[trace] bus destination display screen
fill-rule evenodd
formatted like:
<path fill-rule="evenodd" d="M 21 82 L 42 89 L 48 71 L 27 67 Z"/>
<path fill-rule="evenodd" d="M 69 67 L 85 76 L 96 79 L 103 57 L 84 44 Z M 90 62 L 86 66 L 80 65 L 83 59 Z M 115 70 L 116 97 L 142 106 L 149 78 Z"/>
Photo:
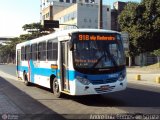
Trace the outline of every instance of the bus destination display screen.
<path fill-rule="evenodd" d="M 100 41 L 98 40 L 103 41 L 112 41 L 116 40 L 116 36 L 112 34 L 96 34 L 98 35 L 94 34 L 78 34 L 78 37 L 80 41 L 85 41 L 89 40 L 94 41 Z"/>

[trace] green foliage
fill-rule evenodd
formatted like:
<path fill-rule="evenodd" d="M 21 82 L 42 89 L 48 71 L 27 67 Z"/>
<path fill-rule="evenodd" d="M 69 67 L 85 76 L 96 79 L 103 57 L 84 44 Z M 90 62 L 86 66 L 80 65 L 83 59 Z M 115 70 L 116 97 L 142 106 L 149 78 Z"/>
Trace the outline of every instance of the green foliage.
<path fill-rule="evenodd" d="M 155 56 L 159 56 L 160 58 L 160 49 L 156 49 L 158 50 L 155 50 L 151 53 L 154 54 Z"/>
<path fill-rule="evenodd" d="M 24 31 L 29 30 L 27 31 L 33 33 L 34 32 L 38 32 L 42 29 L 42 25 L 39 23 L 32 23 L 30 24 L 26 24 L 22 27 Z"/>
<path fill-rule="evenodd" d="M 125 31 L 129 33 L 129 55 L 132 56 L 138 55 L 140 53 L 145 52 L 149 52 L 160 48 L 160 43 L 159 45 L 160 39 L 159 35 L 160 31 L 160 1 L 158 0 L 143 0 L 140 4 L 133 2 L 129 2 L 128 4 L 122 12 L 119 17 L 119 23 L 122 31 Z"/>
<path fill-rule="evenodd" d="M 7 43 L 7 45 L 1 45 L 0 48 L 0 55 L 1 61 L 0 62 L 11 62 L 12 61 L 13 62 L 15 58 L 16 48 L 16 44 L 20 43 L 21 41 L 22 43 L 22 40 L 16 37 L 14 38 L 9 39 L 10 42 Z"/>
<path fill-rule="evenodd" d="M 22 30 L 28 31 L 28 34 L 27 34 L 20 35 L 20 37 L 21 39 L 30 40 L 41 36 L 49 34 L 49 33 L 54 31 L 54 29 L 44 29 L 42 25 L 40 24 L 42 23 L 32 23 L 30 24 L 25 24 L 22 28 L 24 29 Z"/>
<path fill-rule="evenodd" d="M 46 34 L 47 33 L 42 33 L 42 27 L 40 23 L 34 23 L 30 24 L 26 24 L 22 27 L 24 30 L 29 32 L 28 34 L 24 34 L 19 36 L 20 37 L 16 37 L 8 40 L 11 42 L 5 44 L 8 44 L 6 45 L 0 45 L 0 62 L 11 62 L 15 61 L 16 46 L 17 44 L 22 42 L 25 41 L 33 39 Z"/>
<path fill-rule="evenodd" d="M 139 50 L 137 48 L 137 44 L 138 44 L 136 40 L 139 36 L 139 34 L 137 34 L 137 32 L 138 26 L 137 26 L 135 21 L 136 19 L 136 12 L 135 12 L 138 6 L 138 3 L 133 2 L 129 2 L 124 9 L 120 15 L 118 19 L 119 21 L 120 27 L 122 30 L 123 31 L 128 32 L 129 34 L 129 50 L 128 52 L 129 56 L 134 56 L 139 54 Z"/>

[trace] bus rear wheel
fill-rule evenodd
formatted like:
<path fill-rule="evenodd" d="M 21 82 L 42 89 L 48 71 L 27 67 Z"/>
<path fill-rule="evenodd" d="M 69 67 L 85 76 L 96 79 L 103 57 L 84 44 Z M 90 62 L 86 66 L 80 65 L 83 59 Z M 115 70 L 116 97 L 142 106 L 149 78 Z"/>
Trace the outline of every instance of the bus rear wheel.
<path fill-rule="evenodd" d="M 57 78 L 54 78 L 53 80 L 52 87 L 52 91 L 54 95 L 58 98 L 61 98 L 62 96 L 62 94 L 59 89 L 59 86 Z"/>
<path fill-rule="evenodd" d="M 31 85 L 30 84 L 28 80 L 27 74 L 24 72 L 23 76 L 24 82 L 25 85 L 27 86 Z"/>

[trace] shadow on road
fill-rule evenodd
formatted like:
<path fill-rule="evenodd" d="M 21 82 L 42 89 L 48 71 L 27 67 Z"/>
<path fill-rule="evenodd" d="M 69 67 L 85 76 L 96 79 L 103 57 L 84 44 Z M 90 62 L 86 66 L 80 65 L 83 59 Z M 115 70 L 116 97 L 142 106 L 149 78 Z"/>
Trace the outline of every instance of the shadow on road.
<path fill-rule="evenodd" d="M 104 95 L 96 95 L 86 96 L 68 97 L 68 98 L 85 105 L 91 106 L 108 107 L 160 107 L 160 94 L 155 92 L 148 91 L 142 90 L 132 88 L 128 88 L 124 91 L 118 92 L 106 94 Z"/>
<path fill-rule="evenodd" d="M 25 114 L 18 115 L 18 118 L 21 119 L 42 120 L 62 120 L 66 119 L 52 110 L 48 108 L 39 102 L 28 95 L 24 92 L 20 90 L 7 81 L 0 77 L 0 93 L 7 97 L 11 103 L 12 103 L 22 111 L 20 112 Z M 5 113 L 8 114 L 14 114 L 12 113 Z M 0 108 L 1 109 L 0 111 L 4 109 Z M 10 106 L 5 106 L 8 107 Z M 6 108 L 9 109 L 11 108 Z M 1 112 L 0 114 L 2 114 Z M 1 115 L 0 117 L 1 119 Z"/>
<path fill-rule="evenodd" d="M 118 92 L 105 94 L 103 95 L 93 95 L 79 96 L 75 96 L 63 95 L 63 100 L 72 100 L 81 104 L 83 104 L 89 106 L 107 107 L 160 107 L 160 93 L 156 92 L 149 91 L 143 90 L 141 90 L 137 88 L 129 88 L 129 86 L 126 90 Z M 37 85 L 33 85 L 35 88 L 35 86 L 39 88 L 39 89 L 43 89 L 49 92 L 50 92 L 50 89 L 45 88 Z"/>

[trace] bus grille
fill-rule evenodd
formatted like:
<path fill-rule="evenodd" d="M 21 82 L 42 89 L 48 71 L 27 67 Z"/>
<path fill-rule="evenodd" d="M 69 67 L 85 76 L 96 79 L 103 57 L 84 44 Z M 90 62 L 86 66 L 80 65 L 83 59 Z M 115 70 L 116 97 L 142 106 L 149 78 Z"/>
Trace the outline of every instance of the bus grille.
<path fill-rule="evenodd" d="M 101 84 L 113 83 L 117 81 L 119 79 L 117 78 L 111 78 L 113 79 L 100 80 L 93 80 L 89 81 L 94 85 Z"/>
<path fill-rule="evenodd" d="M 104 93 L 112 91 L 115 87 L 116 86 L 108 86 L 108 89 L 104 90 L 103 90 L 100 88 L 95 88 L 95 91 L 98 93 Z"/>

